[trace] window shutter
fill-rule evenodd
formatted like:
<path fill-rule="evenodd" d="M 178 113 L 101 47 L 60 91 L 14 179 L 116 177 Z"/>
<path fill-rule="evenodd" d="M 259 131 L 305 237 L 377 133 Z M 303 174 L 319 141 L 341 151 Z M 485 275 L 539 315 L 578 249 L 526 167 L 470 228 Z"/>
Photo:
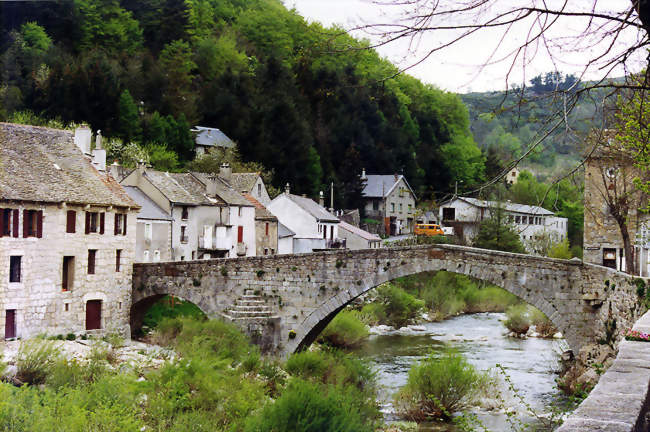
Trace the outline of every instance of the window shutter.
<path fill-rule="evenodd" d="M 14 208 L 13 213 L 13 235 L 14 239 L 19 237 L 19 210 Z"/>
<path fill-rule="evenodd" d="M 44 211 L 40 210 L 37 213 L 37 225 L 36 234 L 37 238 L 42 238 L 43 218 L 43 212 Z"/>
<path fill-rule="evenodd" d="M 105 213 L 103 212 L 101 213 L 100 214 L 100 223 L 99 232 L 100 234 L 104 234 L 105 220 Z"/>
<path fill-rule="evenodd" d="M 68 210 L 67 213 L 66 232 L 69 233 L 75 233 L 76 231 L 76 211 L 72 210 Z"/>
<path fill-rule="evenodd" d="M 0 209 L 0 237 L 3 237 L 4 229 L 4 215 L 6 210 L 1 208 Z"/>
<path fill-rule="evenodd" d="M 90 212 L 85 211 L 85 234 L 89 234 L 90 232 Z"/>
<path fill-rule="evenodd" d="M 28 227 L 29 211 L 27 210 L 23 210 L 23 238 L 27 238 L 28 236 Z"/>
<path fill-rule="evenodd" d="M 127 234 L 127 215 L 126 212 L 123 216 L 123 230 L 122 234 L 125 235 Z"/>

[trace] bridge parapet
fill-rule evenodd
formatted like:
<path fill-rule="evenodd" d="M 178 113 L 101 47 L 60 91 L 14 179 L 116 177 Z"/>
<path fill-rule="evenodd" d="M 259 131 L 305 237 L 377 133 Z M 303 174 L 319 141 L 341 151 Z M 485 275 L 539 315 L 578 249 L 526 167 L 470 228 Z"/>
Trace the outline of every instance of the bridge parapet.
<path fill-rule="evenodd" d="M 616 320 L 615 328 L 629 325 L 637 318 L 639 310 L 634 283 L 628 276 L 600 266 L 586 265 L 578 260 L 562 260 L 450 245 L 427 245 L 354 251 L 340 250 L 305 254 L 161 263 L 134 264 L 132 322 L 142 314 L 141 306 L 157 296 L 172 294 L 193 302 L 211 317 L 216 317 L 233 304 L 247 290 L 252 290 L 276 306 L 280 317 L 278 352 L 287 354 L 310 344 L 330 320 L 351 301 L 382 283 L 404 276 L 430 271 L 444 270 L 467 275 L 500 286 L 543 311 L 563 333 L 570 346 L 576 353 L 585 345 L 601 339 L 616 337 L 611 331 L 612 320 Z"/>

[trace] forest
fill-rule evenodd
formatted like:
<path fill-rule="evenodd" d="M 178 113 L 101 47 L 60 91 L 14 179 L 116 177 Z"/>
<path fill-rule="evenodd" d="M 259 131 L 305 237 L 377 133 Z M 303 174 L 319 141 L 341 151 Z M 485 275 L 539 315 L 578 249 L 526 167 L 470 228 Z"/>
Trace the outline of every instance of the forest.
<path fill-rule="evenodd" d="M 458 95 L 442 91 L 405 74 L 398 74 L 395 67 L 368 47 L 368 42 L 352 38 L 339 28 L 310 23 L 277 0 L 70 0 L 59 2 L 2 2 L 0 37 L 0 120 L 13 120 L 16 115 L 52 119 L 64 124 L 85 122 L 111 140 L 121 140 L 123 148 L 133 143 L 148 152 L 155 167 L 180 171 L 193 156 L 193 142 L 188 128 L 197 125 L 219 128 L 237 143 L 243 162 L 257 162 L 271 172 L 275 188 L 291 182 L 293 191 L 314 196 L 333 181 L 337 208 L 353 207 L 359 200 L 361 188 L 359 177 L 362 167 L 369 173 L 403 172 L 420 197 L 427 200 L 451 191 L 456 180 L 470 188 L 485 180 L 485 158 L 471 134 L 468 111 Z"/>

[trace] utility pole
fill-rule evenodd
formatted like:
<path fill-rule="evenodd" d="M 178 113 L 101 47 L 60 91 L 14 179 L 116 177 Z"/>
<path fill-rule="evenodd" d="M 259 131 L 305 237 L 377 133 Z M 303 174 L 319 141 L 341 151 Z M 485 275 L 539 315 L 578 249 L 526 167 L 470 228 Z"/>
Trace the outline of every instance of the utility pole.
<path fill-rule="evenodd" d="M 334 208 L 333 203 L 334 199 L 333 194 L 333 182 L 331 182 L 331 189 L 330 204 L 330 208 L 332 212 Z"/>

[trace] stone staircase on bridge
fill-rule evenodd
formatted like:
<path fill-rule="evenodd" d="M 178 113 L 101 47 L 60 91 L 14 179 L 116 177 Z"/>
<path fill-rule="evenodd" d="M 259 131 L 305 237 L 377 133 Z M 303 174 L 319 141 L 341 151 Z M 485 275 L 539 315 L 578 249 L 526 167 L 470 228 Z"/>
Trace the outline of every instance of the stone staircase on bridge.
<path fill-rule="evenodd" d="M 224 315 L 230 320 L 234 322 L 238 321 L 270 319 L 274 316 L 272 308 L 268 305 L 266 300 L 260 296 L 255 294 L 253 290 L 246 289 L 243 295 L 237 299 L 235 304 L 224 312 Z"/>

